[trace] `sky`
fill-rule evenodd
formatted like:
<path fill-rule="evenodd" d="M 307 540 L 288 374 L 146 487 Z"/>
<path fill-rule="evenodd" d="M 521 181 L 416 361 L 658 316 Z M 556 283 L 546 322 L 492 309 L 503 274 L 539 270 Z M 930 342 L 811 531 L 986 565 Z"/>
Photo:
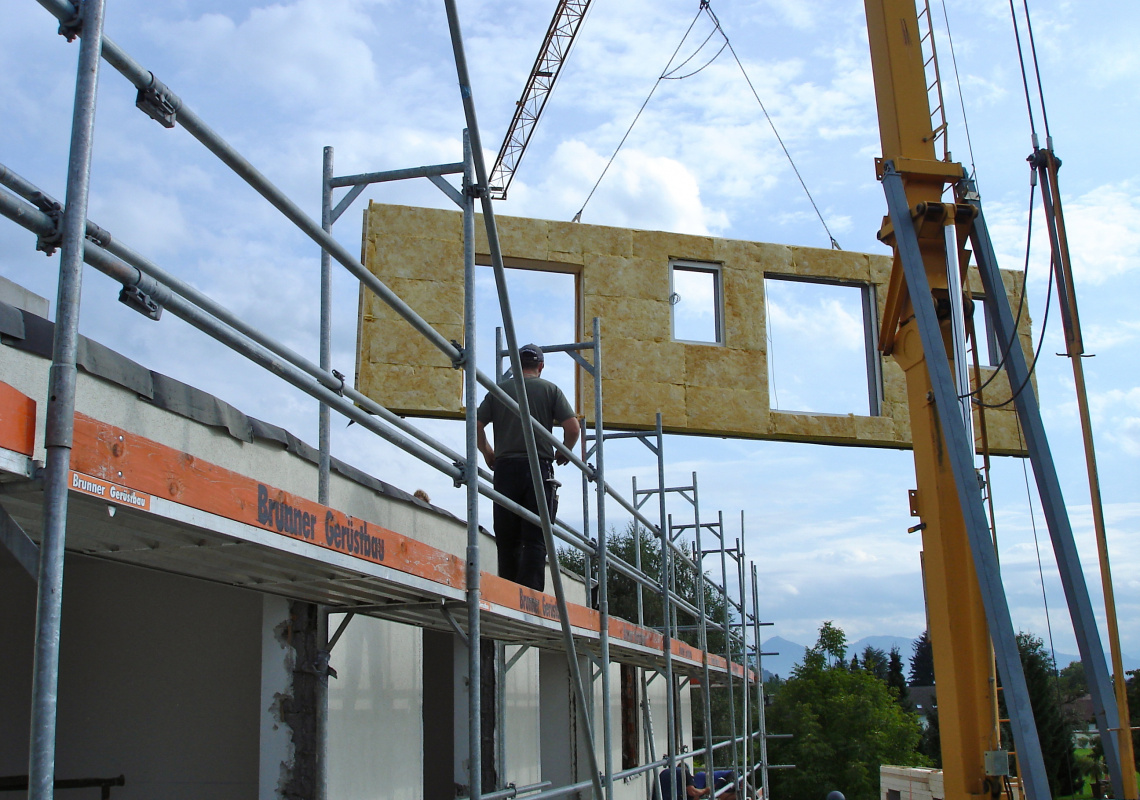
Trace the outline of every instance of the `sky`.
<path fill-rule="evenodd" d="M 756 99 L 762 101 L 832 234 L 843 249 L 887 254 L 874 237 L 886 208 L 872 161 L 880 153 L 863 6 L 851 0 L 713 0 L 713 8 L 755 88 L 755 97 L 728 49 L 722 52 L 703 14 L 677 52 L 695 75 L 661 82 L 588 205 L 585 199 L 699 10 L 696 0 L 595 0 L 499 214 L 582 222 L 818 247 L 830 242 Z M 314 218 L 319 219 L 322 147 L 333 146 L 337 175 L 461 160 L 462 111 L 443 4 L 416 0 L 171 0 L 108 0 L 106 34 L 160 79 Z M 1085 362 L 1126 666 L 1140 666 L 1140 394 L 1136 297 L 1140 295 L 1140 166 L 1127 157 L 1140 109 L 1140 7 L 1107 0 L 1030 2 L 1050 133 L 1063 164 L 1061 182 L 1088 358 Z M 688 485 L 696 472 L 702 520 L 722 518 L 730 546 L 738 536 L 760 572 L 760 609 L 772 635 L 811 645 L 823 620 L 833 620 L 854 640 L 871 635 L 917 637 L 925 626 L 917 536 L 911 535 L 906 492 L 915 482 L 910 452 L 672 436 L 665 443 L 667 485 Z M 102 65 L 89 216 L 123 241 L 304 355 L 317 358 L 319 250 L 181 128 L 166 130 L 134 108 L 135 90 L 106 64 Z M 1025 264 L 1031 137 L 1008 3 L 998 0 L 933 2 L 953 156 L 975 171 L 1001 266 L 1018 270 Z M 168 314 L 155 324 L 116 302 L 118 285 L 89 268 L 84 278 L 81 332 L 160 372 L 179 378 L 316 444 L 316 404 Z M 51 16 L 32 0 L 6 0 L 0 17 L 0 162 L 60 199 L 64 194 L 77 45 L 64 42 Z M 773 331 L 773 405 L 794 410 L 861 412 L 862 326 L 858 304 L 841 294 L 807 294 L 774 284 L 767 302 Z M 1063 653 L 1077 650 L 1043 520 L 1019 459 L 997 459 L 993 481 L 1002 569 L 1015 627 L 1039 634 Z M 492 162 L 549 21 L 554 2 L 459 0 L 484 153 Z M 1099 621 L 1104 615 L 1072 376 L 1055 308 L 1046 328 L 1037 378 L 1043 413 Z M 409 491 L 423 487 L 437 505 L 463 514 L 465 493 L 441 475 L 362 430 L 334 420 L 334 455 Z M 520 340 L 552 344 L 574 340 L 569 279 L 511 271 L 509 286 Z M 0 220 L 0 273 L 55 303 L 58 260 L 35 252 L 31 234 Z M 335 237 L 355 252 L 365 201 L 452 208 L 451 201 L 425 180 L 371 187 L 337 223 Z M 333 366 L 354 374 L 357 285 L 339 268 L 334 279 Z M 657 463 L 636 441 L 606 445 L 606 478 L 621 491 L 654 484 Z M 1037 335 L 1045 315 L 1048 256 L 1038 208 L 1029 260 L 1028 302 Z M 479 361 L 490 371 L 496 310 L 490 271 L 479 274 Z M 566 474 L 562 514 L 580 524 L 581 490 Z M 424 428 L 461 450 L 461 426 L 426 421 Z M 569 387 L 569 360 L 552 358 L 547 375 Z M 673 495 L 669 511 L 683 518 L 692 508 Z"/>

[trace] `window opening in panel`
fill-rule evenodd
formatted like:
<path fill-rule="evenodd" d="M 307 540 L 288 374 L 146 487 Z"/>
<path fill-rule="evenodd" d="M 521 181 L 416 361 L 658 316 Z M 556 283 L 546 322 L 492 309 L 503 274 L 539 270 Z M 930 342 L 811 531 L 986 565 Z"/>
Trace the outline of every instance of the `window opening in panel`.
<path fill-rule="evenodd" d="M 765 295 L 770 406 L 774 410 L 835 414 L 879 415 L 882 389 L 876 340 L 877 315 L 873 287 L 783 276 L 765 276 Z"/>
<path fill-rule="evenodd" d="M 721 270 L 719 264 L 685 261 L 673 261 L 671 265 L 671 280 L 672 332 L 674 340 L 697 343 L 723 344 L 723 299 Z"/>
<path fill-rule="evenodd" d="M 1000 362 L 1002 346 L 997 340 L 987 309 L 984 295 L 978 294 L 973 294 L 973 322 L 976 336 L 978 340 L 978 361 L 981 366 L 994 367 Z"/>
<path fill-rule="evenodd" d="M 505 272 L 518 346 L 532 342 L 545 345 L 575 342 L 581 338 L 577 322 L 577 276 L 571 273 L 533 268 L 507 267 Z M 490 375 L 495 374 L 495 330 L 503 325 L 492 267 L 480 265 L 476 271 L 476 312 L 478 348 L 481 369 Z M 574 363 L 568 356 L 546 358 L 543 377 L 558 384 L 572 401 L 577 395 L 576 388 L 578 377 Z M 504 359 L 500 366 L 506 373 L 510 362 Z M 479 389 L 480 398 L 484 390 Z"/>

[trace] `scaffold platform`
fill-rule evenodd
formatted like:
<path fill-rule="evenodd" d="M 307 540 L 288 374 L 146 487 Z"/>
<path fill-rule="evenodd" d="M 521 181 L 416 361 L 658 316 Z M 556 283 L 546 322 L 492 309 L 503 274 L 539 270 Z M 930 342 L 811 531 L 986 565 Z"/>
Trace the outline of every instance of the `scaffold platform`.
<path fill-rule="evenodd" d="M 67 551 L 321 604 L 333 611 L 353 612 L 424 628 L 466 631 L 464 559 L 403 535 L 77 412 L 69 484 Z M 42 523 L 43 488 L 33 456 L 36 401 L 0 382 L 0 495 L 8 512 L 37 544 Z M 483 637 L 555 650 L 564 650 L 556 598 L 484 572 L 481 576 Z M 609 621 L 611 660 L 657 670 L 664 669 L 663 635 L 612 616 Z M 600 617 L 595 609 L 568 602 L 567 610 L 576 643 L 592 653 L 599 651 Z M 673 671 L 696 679 L 702 673 L 704 653 L 682 642 L 672 639 Z M 724 675 L 730 666 L 722 656 L 707 654 L 710 671 Z M 732 674 L 742 678 L 743 666 L 731 664 Z"/>

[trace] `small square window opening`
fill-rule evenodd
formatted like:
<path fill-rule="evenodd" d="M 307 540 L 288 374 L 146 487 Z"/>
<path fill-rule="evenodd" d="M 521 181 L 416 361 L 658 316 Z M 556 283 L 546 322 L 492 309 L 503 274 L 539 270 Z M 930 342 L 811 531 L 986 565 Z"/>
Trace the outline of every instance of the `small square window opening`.
<path fill-rule="evenodd" d="M 671 267 L 671 288 L 670 301 L 672 308 L 672 334 L 674 340 L 697 343 L 724 344 L 722 279 L 720 265 L 699 262 L 673 261 Z"/>

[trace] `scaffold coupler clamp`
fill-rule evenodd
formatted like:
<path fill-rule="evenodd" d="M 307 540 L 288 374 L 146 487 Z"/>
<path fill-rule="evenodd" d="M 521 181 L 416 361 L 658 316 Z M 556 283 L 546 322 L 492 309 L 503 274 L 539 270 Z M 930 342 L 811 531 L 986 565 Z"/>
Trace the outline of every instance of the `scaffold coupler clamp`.
<path fill-rule="evenodd" d="M 332 368 L 331 373 L 339 382 L 339 386 L 335 390 L 339 396 L 343 397 L 346 384 L 345 375 L 337 370 Z"/>
<path fill-rule="evenodd" d="M 177 113 L 181 106 L 181 99 L 176 95 L 150 71 L 150 80 L 147 85 L 139 88 L 136 97 L 136 106 L 150 117 L 166 128 L 174 128 L 176 121 Z"/>
<path fill-rule="evenodd" d="M 467 184 L 465 187 L 465 191 L 469 196 L 477 199 L 481 199 L 488 194 L 488 189 L 485 185 L 479 184 Z"/>
<path fill-rule="evenodd" d="M 459 488 L 466 483 L 465 474 L 466 476 L 466 464 L 459 460 L 457 460 L 452 462 L 457 471 L 457 475 L 453 479 L 453 488 Z M 476 474 L 476 481 L 478 480 L 478 476 Z"/>
<path fill-rule="evenodd" d="M 86 239 L 105 249 L 112 243 L 112 236 L 109 231 L 88 220 L 86 223 L 86 229 L 85 233 Z"/>
<path fill-rule="evenodd" d="M 331 651 L 327 649 L 318 650 L 312 666 L 314 671 L 319 677 L 327 679 L 329 677 L 334 678 L 338 678 L 337 671 L 330 665 Z"/>
<path fill-rule="evenodd" d="M 38 235 L 36 243 L 36 250 L 43 252 L 50 257 L 60 245 L 62 241 L 62 232 L 61 228 L 63 211 L 62 206 L 59 202 L 41 192 L 37 192 L 30 198 L 39 210 L 49 217 L 53 225 L 52 232 Z"/>
<path fill-rule="evenodd" d="M 120 291 L 118 298 L 120 302 L 135 310 L 154 321 L 159 321 L 163 309 L 161 305 L 137 286 L 133 285 L 124 285 Z"/>
<path fill-rule="evenodd" d="M 458 353 L 451 361 L 453 369 L 461 369 L 467 364 L 467 353 L 464 347 L 456 340 L 452 339 L 450 343 Z"/>
<path fill-rule="evenodd" d="M 82 31 L 85 5 L 82 1 L 77 0 L 72 7 L 72 15 L 65 20 L 61 20 L 58 29 L 59 35 L 64 36 L 69 43 L 73 41 Z"/>

